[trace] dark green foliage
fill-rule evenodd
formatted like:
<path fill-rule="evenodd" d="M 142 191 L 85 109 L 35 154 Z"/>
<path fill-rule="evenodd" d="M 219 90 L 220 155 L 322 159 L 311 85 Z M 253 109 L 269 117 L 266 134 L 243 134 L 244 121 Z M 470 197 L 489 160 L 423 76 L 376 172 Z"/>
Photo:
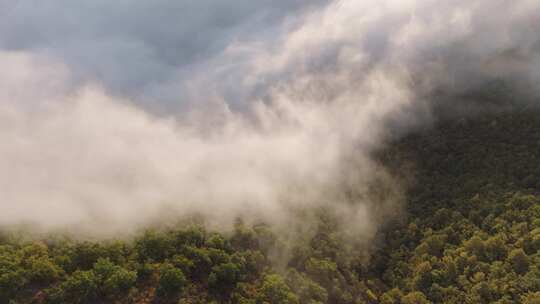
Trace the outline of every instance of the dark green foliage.
<path fill-rule="evenodd" d="M 25 269 L 22 266 L 20 254 L 11 246 L 7 245 L 2 245 L 0 248 L 0 302 L 6 302 L 17 294 L 24 287 L 28 280 Z"/>
<path fill-rule="evenodd" d="M 141 237 L 135 242 L 136 253 L 137 252 L 140 259 L 144 261 L 151 261 L 158 262 L 162 261 L 170 255 L 173 250 L 173 241 L 165 234 L 158 233 L 154 231 L 149 230 Z"/>
<path fill-rule="evenodd" d="M 238 265 L 229 262 L 229 263 L 220 264 L 213 267 L 208 282 L 210 287 L 219 290 L 225 290 L 230 289 L 235 286 L 235 285 L 239 279 L 240 275 L 240 268 Z"/>
<path fill-rule="evenodd" d="M 100 258 L 94 265 L 93 269 L 94 273 L 98 276 L 102 293 L 104 296 L 113 297 L 116 295 L 123 295 L 133 287 L 137 278 L 137 271 L 131 271 L 120 266 L 113 264 L 108 258 L 104 259 Z"/>
<path fill-rule="evenodd" d="M 171 295 L 175 294 L 180 293 L 185 286 L 187 282 L 186 278 L 181 270 L 177 268 L 170 264 L 167 263 L 162 265 L 160 269 L 159 278 L 158 293 L 165 295 Z"/>
<path fill-rule="evenodd" d="M 422 292 L 415 291 L 406 295 L 401 298 L 401 303 L 404 304 L 427 304 L 431 303 Z"/>
<path fill-rule="evenodd" d="M 514 271 L 518 274 L 524 274 L 528 271 L 529 267 L 529 262 L 530 264 L 529 258 L 522 249 L 515 249 L 510 252 L 508 259 Z"/>
<path fill-rule="evenodd" d="M 41 283 L 52 283 L 59 279 L 60 275 L 63 270 L 59 266 L 55 264 L 47 257 L 32 257 L 27 260 L 29 271 L 29 279 L 34 282 Z"/>
<path fill-rule="evenodd" d="M 288 304 L 294 304 L 299 303 L 298 296 L 293 293 L 290 288 L 285 282 L 281 276 L 273 274 L 264 277 L 262 285 L 259 291 L 258 301 L 265 303 Z"/>
<path fill-rule="evenodd" d="M 48 293 L 47 302 L 54 303 L 90 303 L 97 297 L 99 280 L 98 276 L 92 271 L 81 271 L 77 270 L 70 277 L 59 285 L 45 292 Z"/>

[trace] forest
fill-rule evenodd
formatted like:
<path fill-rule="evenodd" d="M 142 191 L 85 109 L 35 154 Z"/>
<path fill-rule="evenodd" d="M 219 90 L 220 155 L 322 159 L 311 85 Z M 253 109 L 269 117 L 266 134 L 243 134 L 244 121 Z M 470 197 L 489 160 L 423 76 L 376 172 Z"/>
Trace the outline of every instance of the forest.
<path fill-rule="evenodd" d="M 306 304 L 329 303 L 357 304 L 366 303 L 397 304 L 448 303 L 540 303 L 540 115 L 535 109 L 522 109 L 440 121 L 436 125 L 420 129 L 378 151 L 378 159 L 397 176 L 408 177 L 404 216 L 386 225 L 371 246 L 360 245 L 339 224 L 339 219 L 329 210 L 318 210 L 316 232 L 291 244 L 265 224 L 247 224 L 238 218 L 231 233 L 214 231 L 195 221 L 161 229 L 148 229 L 129 240 L 78 240 L 58 235 L 37 237 L 18 231 L 3 231 L 0 237 L 0 303 L 173 303 Z M 287 246 L 287 257 L 282 256 Z"/>

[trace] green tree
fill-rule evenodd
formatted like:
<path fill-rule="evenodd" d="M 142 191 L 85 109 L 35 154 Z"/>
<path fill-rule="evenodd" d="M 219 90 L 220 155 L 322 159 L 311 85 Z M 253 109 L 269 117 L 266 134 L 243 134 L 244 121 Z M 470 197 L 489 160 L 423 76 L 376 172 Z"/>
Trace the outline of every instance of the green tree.
<path fill-rule="evenodd" d="M 181 292 L 187 283 L 187 281 L 183 273 L 180 269 L 176 268 L 171 264 L 166 263 L 161 266 L 160 271 L 159 284 L 158 289 L 158 293 L 164 295 L 170 295 L 175 294 Z"/>
<path fill-rule="evenodd" d="M 530 261 L 529 258 L 522 249 L 514 249 L 509 253 L 508 258 L 509 261 L 513 268 L 515 272 L 519 274 L 523 274 L 527 272 L 529 268 Z"/>
<path fill-rule="evenodd" d="M 429 304 L 431 303 L 422 292 L 417 291 L 409 293 L 401 298 L 401 303 L 404 304 Z"/>
<path fill-rule="evenodd" d="M 298 304 L 299 300 L 297 296 L 293 293 L 289 287 L 285 282 L 282 277 L 276 274 L 265 275 L 262 285 L 259 290 L 259 302 L 271 304 Z"/>
<path fill-rule="evenodd" d="M 211 288 L 222 291 L 224 290 L 231 289 L 236 284 L 239 279 L 240 273 L 240 269 L 237 264 L 231 263 L 225 263 L 213 267 L 208 282 Z"/>
<path fill-rule="evenodd" d="M 530 292 L 532 293 L 528 293 L 522 296 L 522 303 L 525 304 L 540 304 L 540 292 Z"/>
<path fill-rule="evenodd" d="M 46 256 L 40 257 L 32 257 L 28 262 L 29 266 L 29 270 L 30 280 L 35 282 L 48 284 L 57 281 L 60 277 L 63 271 L 60 267 L 53 263 L 53 262 L 50 258 Z"/>
<path fill-rule="evenodd" d="M 76 271 L 58 286 L 48 290 L 48 300 L 52 303 L 68 303 L 79 304 L 90 303 L 96 299 L 98 292 L 98 276 L 91 270 L 89 271 Z"/>
<path fill-rule="evenodd" d="M 122 294 L 130 290 L 130 288 L 134 287 L 135 283 L 137 279 L 137 273 L 134 271 L 130 271 L 126 269 L 119 267 L 112 273 L 107 277 L 103 283 L 103 288 L 108 295 Z"/>

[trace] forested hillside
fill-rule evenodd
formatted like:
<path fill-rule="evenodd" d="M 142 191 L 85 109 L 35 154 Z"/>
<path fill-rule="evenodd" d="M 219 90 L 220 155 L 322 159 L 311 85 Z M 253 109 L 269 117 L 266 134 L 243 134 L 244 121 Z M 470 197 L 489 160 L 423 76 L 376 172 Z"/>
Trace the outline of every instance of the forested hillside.
<path fill-rule="evenodd" d="M 264 224 L 248 225 L 238 221 L 233 232 L 222 234 L 205 229 L 202 225 L 184 225 L 165 230 L 148 230 L 134 240 L 100 241 L 77 241 L 58 236 L 42 237 L 38 241 L 22 233 L 4 232 L 0 239 L 0 303 L 258 303 L 299 303 L 304 304 L 327 303 L 403 303 L 540 303 L 540 114 L 534 110 L 523 110 L 450 120 L 410 135 L 392 144 L 378 158 L 407 183 L 405 217 L 387 226 L 374 244 L 367 248 L 352 240 L 329 210 L 320 210 L 317 233 L 290 243 Z"/>

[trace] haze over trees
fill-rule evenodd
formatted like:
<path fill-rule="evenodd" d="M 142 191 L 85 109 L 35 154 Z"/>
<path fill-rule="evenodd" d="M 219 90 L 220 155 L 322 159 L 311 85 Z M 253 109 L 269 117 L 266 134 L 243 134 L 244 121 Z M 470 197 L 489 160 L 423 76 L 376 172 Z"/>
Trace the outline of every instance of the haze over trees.
<path fill-rule="evenodd" d="M 380 234 L 375 247 L 360 247 L 330 210 L 319 210 L 316 231 L 307 237 L 289 242 L 265 224 L 248 225 L 238 220 L 232 233 L 218 233 L 195 223 L 143 232 L 133 240 L 78 241 L 56 236 L 25 240 L 24 235 L 3 233 L 0 242 L 0 303 L 296 303 L 303 304 L 326 303 L 537 303 L 540 299 L 540 117 L 536 111 L 524 109 L 515 111 L 442 122 L 432 129 L 420 130 L 378 152 L 378 158 L 398 174 L 414 174 L 407 193 L 407 217 L 388 226 Z M 284 248 L 289 252 L 282 256 Z"/>

